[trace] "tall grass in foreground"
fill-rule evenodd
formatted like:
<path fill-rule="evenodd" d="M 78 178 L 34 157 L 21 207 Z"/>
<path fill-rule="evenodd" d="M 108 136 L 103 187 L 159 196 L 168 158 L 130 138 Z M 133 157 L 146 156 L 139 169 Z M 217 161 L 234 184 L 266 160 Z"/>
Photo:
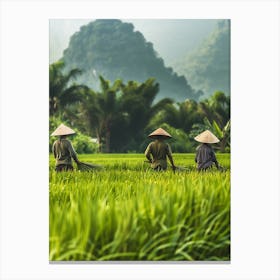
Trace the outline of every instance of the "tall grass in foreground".
<path fill-rule="evenodd" d="M 215 171 L 199 173 L 191 168 L 186 171 L 173 174 L 171 171 L 156 173 L 148 169 L 146 165 L 142 163 L 143 155 L 96 155 L 91 158 L 87 156 L 81 157 L 81 160 L 103 164 L 105 168 L 101 171 L 88 173 L 77 172 L 57 174 L 52 171 L 53 162 L 51 160 L 49 206 L 50 241 L 49 260 L 146 260 L 150 261 L 169 260 L 175 261 L 184 260 L 230 260 L 230 171 L 222 172 Z M 186 162 L 193 156 L 177 157 L 177 164 Z M 229 167 L 229 155 L 224 155 L 220 159 L 225 166 Z"/>

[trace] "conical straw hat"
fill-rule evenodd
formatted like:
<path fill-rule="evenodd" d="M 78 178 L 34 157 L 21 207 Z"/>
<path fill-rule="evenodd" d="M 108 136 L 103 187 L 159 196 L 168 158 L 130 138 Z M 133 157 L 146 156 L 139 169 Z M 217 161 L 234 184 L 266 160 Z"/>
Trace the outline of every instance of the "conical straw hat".
<path fill-rule="evenodd" d="M 211 144 L 220 142 L 220 141 L 211 131 L 207 130 L 206 130 L 194 138 L 197 141 L 203 143 L 207 143 Z"/>
<path fill-rule="evenodd" d="M 52 136 L 59 136 L 68 135 L 75 134 L 75 131 L 63 124 L 60 124 L 56 129 L 51 135 Z"/>
<path fill-rule="evenodd" d="M 159 128 L 157 129 L 150 134 L 149 133 L 149 137 L 162 136 L 169 138 L 173 137 L 163 129 L 161 128 Z"/>

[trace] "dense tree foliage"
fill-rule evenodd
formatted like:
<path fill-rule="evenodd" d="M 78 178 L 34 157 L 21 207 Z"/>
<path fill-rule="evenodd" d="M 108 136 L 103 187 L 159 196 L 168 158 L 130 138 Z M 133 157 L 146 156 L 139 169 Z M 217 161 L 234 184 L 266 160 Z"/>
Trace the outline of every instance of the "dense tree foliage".
<path fill-rule="evenodd" d="M 158 84 L 154 82 L 154 79 L 149 79 L 143 83 L 139 83 L 134 81 L 129 81 L 126 85 L 120 80 L 116 80 L 112 85 L 100 75 L 101 91 L 89 91 L 85 98 L 85 102 L 80 106 L 81 110 L 84 114 L 84 122 L 89 133 L 95 134 L 102 147 L 102 152 L 124 152 L 130 150 L 139 150 L 139 145 L 143 140 L 144 136 L 143 132 L 150 119 L 161 109 L 167 104 L 173 101 L 169 99 L 164 99 L 154 104 L 153 102 L 158 91 Z"/>
<path fill-rule="evenodd" d="M 81 94 L 82 90 L 87 89 L 87 87 L 83 85 L 78 85 L 73 83 L 73 79 L 77 78 L 78 75 L 81 75 L 82 71 L 79 69 L 75 68 L 66 73 L 63 73 L 63 68 L 64 70 L 65 65 L 63 61 L 59 61 L 50 65 L 49 70 L 49 104 L 50 116 L 60 112 L 63 108 L 64 110 L 66 106 L 82 100 L 82 96 Z M 72 84 L 69 83 L 72 82 Z"/>
<path fill-rule="evenodd" d="M 230 93 L 230 24 L 229 20 L 222 20 L 217 23 L 216 29 L 203 41 L 200 47 L 199 47 L 176 64 L 173 65 L 174 69 L 179 73 L 185 76 L 193 87 L 200 89 L 204 92 L 206 97 L 208 97 L 214 92 L 218 90 L 223 92 L 228 96 Z"/>
<path fill-rule="evenodd" d="M 98 152 L 99 146 L 99 144 L 93 139 L 87 135 L 83 134 L 77 127 L 74 127 L 76 133 L 75 136 L 69 136 L 72 141 L 73 145 L 74 146 L 77 153 L 94 153 Z M 62 122 L 66 125 L 71 126 L 71 124 L 64 118 L 62 118 L 58 116 L 50 116 L 49 123 L 49 128 L 50 132 L 53 132 Z M 49 143 L 49 150 L 51 153 L 53 144 L 56 139 L 56 137 L 51 137 Z"/>
<path fill-rule="evenodd" d="M 63 59 L 67 65 L 67 70 L 78 67 L 84 72 L 79 78 L 80 83 L 87 85 L 95 90 L 100 90 L 98 78 L 100 75 L 112 81 L 119 79 L 125 82 L 132 81 L 144 82 L 152 76 L 160 83 L 160 88 L 156 100 L 166 97 L 171 97 L 178 101 L 182 101 L 188 98 L 197 100 L 203 91 L 195 91 L 189 84 L 184 76 L 180 76 L 174 72 L 172 68 L 165 67 L 163 59 L 158 56 L 153 47 L 152 43 L 146 41 L 142 34 L 138 31 L 134 31 L 134 26 L 129 23 L 124 23 L 119 20 L 103 20 L 99 19 L 81 27 L 79 32 L 72 35 L 68 48 L 64 52 Z"/>
<path fill-rule="evenodd" d="M 50 110 L 50 130 L 61 121 L 69 125 L 79 132 L 75 143 L 81 152 L 97 151 L 97 147 L 92 145 L 91 138 L 95 138 L 99 144 L 98 152 L 143 152 L 150 139 L 146 138 L 149 133 L 159 127 L 163 127 L 173 135 L 172 146 L 174 152 L 193 152 L 197 144 L 192 138 L 205 129 L 213 131 L 221 141 L 216 147 L 222 152 L 230 150 L 230 99 L 222 92 L 216 92 L 209 98 L 199 102 L 194 100 L 188 99 L 183 102 L 177 102 L 167 97 L 156 102 L 156 97 L 159 92 L 159 85 L 154 78 L 150 78 L 143 82 L 132 81 L 124 82 L 120 80 L 110 81 L 99 75 L 100 90 L 94 90 L 82 85 L 76 86 L 74 99 L 72 91 L 64 90 L 72 87 L 67 82 L 55 96 L 57 104 L 66 104 L 62 106 L 56 106 L 54 110 Z M 53 71 L 59 64 L 55 63 L 49 66 L 52 74 L 50 81 L 50 96 L 58 80 L 65 76 L 59 71 Z M 79 69 L 74 70 L 79 74 Z M 74 72 L 70 69 L 69 73 Z"/>

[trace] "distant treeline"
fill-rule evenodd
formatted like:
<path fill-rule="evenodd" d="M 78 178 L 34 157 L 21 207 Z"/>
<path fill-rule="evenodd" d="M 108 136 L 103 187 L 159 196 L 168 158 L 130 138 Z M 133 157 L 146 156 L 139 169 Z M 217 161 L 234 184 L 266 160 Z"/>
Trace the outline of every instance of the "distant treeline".
<path fill-rule="evenodd" d="M 61 122 L 67 124 L 78 132 L 74 139 L 76 143 L 76 148 L 79 153 L 104 152 L 122 153 L 127 152 L 143 152 L 149 141 L 147 135 L 156 128 L 161 127 L 167 130 L 173 136 L 171 143 L 173 152 L 194 152 L 197 144 L 192 138 L 205 129 L 210 129 L 222 141 L 215 147 L 222 152 L 230 152 L 230 98 L 222 92 L 216 92 L 209 98 L 198 102 L 191 99 L 175 103 L 171 98 L 163 98 L 156 102 L 156 97 L 160 89 L 160 85 L 154 78 L 150 78 L 143 82 L 115 80 L 111 82 L 101 75 L 99 77 L 100 90 L 95 90 L 85 85 L 73 82 L 82 72 L 78 69 L 72 69 L 66 72 L 64 61 L 57 61 L 49 66 L 49 87 L 50 133 Z M 96 138 L 96 143 L 92 142 L 92 138 Z M 50 143 L 51 146 L 54 139 Z"/>

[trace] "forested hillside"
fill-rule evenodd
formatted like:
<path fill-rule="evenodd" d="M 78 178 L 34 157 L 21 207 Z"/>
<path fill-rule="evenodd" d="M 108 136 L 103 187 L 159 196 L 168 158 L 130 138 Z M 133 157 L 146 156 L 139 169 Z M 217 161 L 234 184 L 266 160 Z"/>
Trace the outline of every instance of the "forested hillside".
<path fill-rule="evenodd" d="M 176 73 L 170 67 L 166 67 L 163 60 L 155 51 L 152 43 L 146 41 L 143 35 L 138 31 L 134 32 L 134 26 L 129 23 L 124 23 L 119 20 L 97 20 L 81 27 L 79 31 L 72 35 L 68 48 L 64 52 L 63 59 L 65 63 L 67 72 L 73 68 L 80 68 L 83 72 L 79 78 L 78 82 L 99 91 L 99 81 L 98 76 L 101 75 L 112 81 L 120 79 L 125 82 L 132 80 L 140 82 L 144 82 L 151 77 L 155 78 L 159 85 L 159 92 L 156 98 L 158 100 L 167 97 L 171 98 L 177 101 L 183 101 L 187 98 L 197 100 L 202 93 L 201 91 L 196 91 L 189 83 L 184 76 L 180 76 Z"/>
<path fill-rule="evenodd" d="M 173 66 L 176 71 L 187 78 L 189 82 L 194 88 L 202 90 L 206 96 L 211 96 L 216 90 L 223 91 L 226 95 L 230 95 L 230 24 L 229 20 L 222 20 L 217 23 L 216 29 L 204 41 L 199 48 L 196 49 L 190 54 Z"/>

